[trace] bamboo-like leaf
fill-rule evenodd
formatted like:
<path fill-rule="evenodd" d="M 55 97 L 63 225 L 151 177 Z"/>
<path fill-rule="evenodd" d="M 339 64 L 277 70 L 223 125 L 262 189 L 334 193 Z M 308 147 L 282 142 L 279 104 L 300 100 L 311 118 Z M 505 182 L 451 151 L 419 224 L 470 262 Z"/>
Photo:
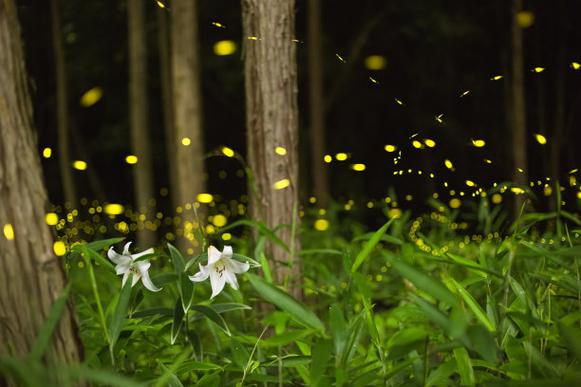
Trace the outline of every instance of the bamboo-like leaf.
<path fill-rule="evenodd" d="M 40 361 L 50 342 L 50 339 L 61 318 L 62 314 L 66 307 L 69 293 L 68 287 L 66 287 L 63 294 L 56 299 L 50 309 L 49 314 L 42 326 L 28 356 L 31 361 Z"/>
<path fill-rule="evenodd" d="M 409 280 L 418 288 L 423 290 L 437 299 L 453 307 L 459 307 L 460 304 L 458 298 L 444 285 L 430 276 L 410 265 L 396 258 L 389 253 L 383 252 L 384 255 L 393 266 L 401 275 Z"/>
<path fill-rule="evenodd" d="M 479 321 L 491 332 L 495 332 L 496 327 L 492 321 L 487 317 L 486 313 L 478 303 L 472 296 L 461 284 L 454 280 L 455 279 L 450 278 L 449 280 L 454 286 L 466 304 L 474 314 Z"/>
<path fill-rule="evenodd" d="M 184 258 L 179 250 L 169 243 L 167 244 L 174 269 L 175 273 L 179 275 L 183 272 L 184 272 L 185 266 Z"/>
<path fill-rule="evenodd" d="M 192 305 L 191 308 L 193 310 L 200 313 L 206 317 L 211 321 L 217 325 L 221 330 L 229 336 L 232 336 L 226 322 L 221 315 L 214 310 L 211 306 L 199 305 Z"/>
<path fill-rule="evenodd" d="M 291 296 L 282 290 L 266 282 L 258 276 L 251 274 L 246 274 L 252 285 L 262 298 L 285 311 L 296 321 L 306 326 L 314 329 L 318 331 L 324 332 L 325 328 L 324 325 L 318 317 L 310 310 Z"/>
<path fill-rule="evenodd" d="M 132 275 L 130 275 L 122 289 L 110 321 L 109 328 L 109 337 L 110 341 L 109 345 L 112 349 L 118 339 L 124 323 L 126 321 L 129 304 L 131 293 Z"/>
<path fill-rule="evenodd" d="M 171 329 L 171 334 L 170 341 L 172 345 L 175 343 L 180 332 L 183 324 L 184 315 L 185 315 L 183 306 L 182 305 L 181 297 L 178 297 L 176 304 L 174 308 L 174 315 L 172 324 Z"/>
<path fill-rule="evenodd" d="M 351 272 L 355 272 L 369 255 L 375 246 L 379 243 L 389 227 L 395 218 L 392 218 L 387 222 L 378 230 L 375 232 L 357 256 L 351 268 Z"/>
<path fill-rule="evenodd" d="M 460 376 L 461 381 L 461 385 L 468 386 L 475 386 L 475 378 L 473 369 L 471 361 L 467 351 L 464 347 L 460 347 L 453 350 L 454 355 L 457 365 L 457 369 Z"/>

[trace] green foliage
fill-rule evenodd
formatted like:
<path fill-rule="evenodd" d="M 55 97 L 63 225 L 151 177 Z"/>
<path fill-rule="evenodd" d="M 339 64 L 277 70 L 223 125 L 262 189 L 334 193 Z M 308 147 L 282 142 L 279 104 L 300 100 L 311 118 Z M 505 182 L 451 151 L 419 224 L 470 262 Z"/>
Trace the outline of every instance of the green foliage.
<path fill-rule="evenodd" d="M 192 284 L 188 276 L 208 259 L 206 253 L 188 258 L 171 245 L 151 256 L 153 281 L 164 288 L 160 293 L 145 292 L 141 285 L 120 287 L 103 251 L 118 239 L 75 246 L 68 258 L 71 294 L 75 297 L 82 339 L 86 350 L 86 364 L 63 366 L 56 376 L 40 361 L 67 298 L 58 299 L 28 359 L 31 367 L 24 367 L 24 359 L 0 358 L 2 372 L 23 385 L 73 383 L 79 380 L 108 385 L 304 385 L 323 386 L 416 385 L 420 386 L 501 384 L 580 384 L 581 338 L 581 295 L 579 230 L 568 232 L 568 222 L 561 217 L 561 238 L 546 225 L 557 220 L 554 216 L 526 216 L 514 223 L 505 237 L 492 229 L 493 220 L 483 219 L 474 229 L 490 229 L 486 235 L 459 230 L 460 220 L 447 208 L 432 214 L 410 220 L 409 213 L 383 224 L 376 232 L 369 232 L 351 219 L 332 223 L 329 231 L 302 229 L 302 242 L 304 300 L 296 300 L 273 280 L 272 272 L 245 273 L 239 276 L 240 292 L 229 289 L 209 301 L 209 283 Z M 260 233 L 255 246 L 243 239 L 235 240 L 234 260 L 249 261 L 253 268 L 266 261 L 265 248 L 267 242 L 279 243 L 258 222 L 248 221 L 234 225 L 254 228 Z"/>

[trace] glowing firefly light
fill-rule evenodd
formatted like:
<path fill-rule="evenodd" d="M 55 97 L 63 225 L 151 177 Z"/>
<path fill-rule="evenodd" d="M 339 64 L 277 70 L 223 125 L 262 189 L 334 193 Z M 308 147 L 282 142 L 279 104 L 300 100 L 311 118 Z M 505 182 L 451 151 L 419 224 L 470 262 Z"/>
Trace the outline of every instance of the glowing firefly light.
<path fill-rule="evenodd" d="M 60 241 L 55 241 L 53 245 L 53 250 L 56 256 L 64 256 L 66 253 L 66 246 L 64 242 Z"/>
<path fill-rule="evenodd" d="M 525 190 L 519 187 L 511 187 L 510 191 L 517 195 L 524 194 L 525 192 Z"/>
<path fill-rule="evenodd" d="M 290 184 L 290 180 L 288 179 L 283 179 L 274 183 L 273 186 L 274 189 L 279 190 L 287 188 Z"/>
<path fill-rule="evenodd" d="M 43 150 L 42 154 L 44 158 L 50 158 L 52 155 L 52 149 L 49 147 L 45 147 Z"/>
<path fill-rule="evenodd" d="M 237 49 L 236 43 L 234 41 L 230 40 L 223 40 L 216 42 L 213 47 L 213 50 L 216 55 L 221 56 L 226 56 L 231 55 L 235 53 Z"/>
<path fill-rule="evenodd" d="M 366 169 L 366 165 L 362 163 L 356 163 L 358 164 L 354 164 L 351 166 L 353 170 L 358 171 L 360 172 L 365 170 Z"/>
<path fill-rule="evenodd" d="M 87 169 L 87 164 L 85 161 L 77 160 L 73 162 L 73 168 L 77 170 L 83 171 Z"/>
<path fill-rule="evenodd" d="M 331 163 L 332 161 L 332 156 L 330 155 L 325 155 L 324 158 L 324 162 L 327 163 Z"/>
<path fill-rule="evenodd" d="M 226 28 L 226 26 L 221 23 L 215 21 L 214 20 L 211 24 L 219 28 Z"/>
<path fill-rule="evenodd" d="M 181 144 L 184 146 L 188 146 L 191 145 L 191 139 L 188 137 L 183 137 L 181 140 Z"/>
<path fill-rule="evenodd" d="M 136 164 L 138 161 L 138 157 L 134 155 L 127 155 L 125 159 L 126 163 L 132 165 Z"/>
<path fill-rule="evenodd" d="M 435 117 L 435 120 L 439 123 L 441 123 L 439 124 L 443 123 L 442 116 L 443 118 L 444 114 L 439 114 L 439 115 Z"/>
<path fill-rule="evenodd" d="M 213 200 L 213 195 L 212 195 L 208 193 L 201 193 L 197 195 L 196 200 L 201 203 L 211 203 Z"/>
<path fill-rule="evenodd" d="M 284 156 L 287 154 L 287 150 L 283 147 L 282 146 L 278 146 L 275 148 L 275 152 L 277 155 Z"/>
<path fill-rule="evenodd" d="M 444 162 L 444 165 L 450 170 L 454 171 L 454 166 L 452 162 L 448 159 L 447 158 Z"/>
<path fill-rule="evenodd" d="M 164 9 L 166 8 L 165 4 L 158 0 L 156 0 L 156 3 L 159 8 Z"/>
<path fill-rule="evenodd" d="M 85 107 L 89 107 L 94 105 L 95 104 L 102 98 L 103 94 L 103 89 L 100 87 L 93 87 L 84 93 L 81 98 L 80 102 L 81 106 Z"/>
<path fill-rule="evenodd" d="M 483 147 L 487 144 L 486 143 L 484 140 L 480 139 L 472 139 L 472 145 L 479 148 Z"/>
<path fill-rule="evenodd" d="M 55 213 L 47 213 L 45 217 L 45 222 L 50 226 L 55 226 L 58 222 L 58 215 Z"/>
<path fill-rule="evenodd" d="M 335 54 L 338 59 L 343 63 L 346 63 L 346 61 L 342 56 L 337 53 Z"/>
<path fill-rule="evenodd" d="M 379 84 L 379 82 L 375 79 L 372 77 L 370 76 L 368 77 L 371 82 L 375 84 Z"/>
<path fill-rule="evenodd" d="M 432 148 L 436 146 L 436 142 L 434 140 L 430 139 L 425 139 L 424 141 L 425 145 L 431 148 Z"/>
<path fill-rule="evenodd" d="M 467 186 L 471 187 L 475 187 L 476 185 L 476 183 L 470 180 L 466 180 L 465 183 Z"/>
<path fill-rule="evenodd" d="M 547 144 L 547 140 L 545 136 L 537 133 L 537 134 L 534 135 L 536 140 L 539 144 L 543 145 Z"/>
<path fill-rule="evenodd" d="M 234 157 L 235 153 L 232 149 L 225 146 L 221 149 L 223 155 L 225 155 L 227 157 Z"/>
<path fill-rule="evenodd" d="M 497 81 L 503 78 L 503 76 L 501 75 L 496 75 L 492 77 L 491 80 L 496 81 Z"/>
<path fill-rule="evenodd" d="M 570 66 L 573 70 L 580 70 L 581 68 L 581 64 L 577 62 L 572 62 Z"/>
<path fill-rule="evenodd" d="M 460 96 L 460 98 L 461 98 L 469 94 L 470 92 L 470 90 L 467 90 L 463 92 Z"/>
<path fill-rule="evenodd" d="M 531 71 L 536 73 L 540 73 L 544 71 L 546 69 L 542 67 L 534 67 Z"/>
<path fill-rule="evenodd" d="M 124 210 L 124 209 L 123 205 L 114 203 L 109 203 L 104 206 L 103 210 L 106 214 L 116 216 L 114 215 L 118 215 L 123 214 Z"/>
<path fill-rule="evenodd" d="M 325 231 L 329 228 L 329 224 L 328 220 L 324 219 L 317 219 L 314 223 L 314 228 L 318 231 Z"/>
<path fill-rule="evenodd" d="M 384 148 L 386 152 L 391 153 L 395 152 L 397 149 L 398 148 L 394 145 L 387 144 Z"/>
<path fill-rule="evenodd" d="M 347 160 L 348 157 L 346 153 L 337 153 L 335 156 L 336 160 L 340 161 L 344 161 Z"/>
<path fill-rule="evenodd" d="M 3 225 L 3 231 L 4 235 L 7 240 L 13 240 L 14 238 L 14 231 L 13 227 L 10 223 Z"/>
<path fill-rule="evenodd" d="M 395 101 L 398 105 L 403 106 L 404 106 L 404 102 L 403 102 L 399 99 L 398 98 L 394 98 Z"/>
<path fill-rule="evenodd" d="M 375 70 L 375 71 L 384 69 L 386 66 L 386 62 L 387 62 L 385 57 L 380 55 L 370 55 L 372 56 L 368 56 L 365 60 L 365 67 L 370 70 Z"/>
<path fill-rule="evenodd" d="M 423 145 L 420 141 L 416 140 L 413 140 L 412 142 L 412 146 L 417 149 L 421 149 L 423 146 Z"/>

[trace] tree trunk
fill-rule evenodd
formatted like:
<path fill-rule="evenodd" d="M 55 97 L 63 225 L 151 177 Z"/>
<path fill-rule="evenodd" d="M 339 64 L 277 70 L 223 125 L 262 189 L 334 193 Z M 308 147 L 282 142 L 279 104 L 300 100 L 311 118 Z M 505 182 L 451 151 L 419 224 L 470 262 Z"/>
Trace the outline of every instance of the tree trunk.
<path fill-rule="evenodd" d="M 52 251 L 52 237 L 44 219 L 47 200 L 37 148 L 32 126 L 32 107 L 27 88 L 27 80 L 15 4 L 12 0 L 0 0 L 0 134 L 0 223 L 5 235 L 0 235 L 0 255 L 3 265 L 0 276 L 0 355 L 24 356 L 29 352 L 41 325 L 47 317 L 52 304 L 62 294 L 65 284 L 65 279 L 60 260 L 55 257 Z M 54 361 L 77 362 L 81 356 L 81 351 L 76 333 L 76 327 L 70 310 L 66 310 L 53 336 L 46 358 L 50 362 Z"/>
<path fill-rule="evenodd" d="M 168 185 L 171 203 L 171 207 L 174 211 L 179 204 L 176 149 L 177 145 L 176 136 L 173 121 L 173 112 L 171 80 L 171 55 L 169 34 L 168 13 L 164 10 L 158 10 L 157 14 L 158 22 L 158 38 L 160 69 L 160 83 L 162 98 L 162 110 L 165 133 L 166 148 L 168 165 Z"/>
<path fill-rule="evenodd" d="M 153 182 L 150 145 L 149 123 L 148 116 L 149 112 L 147 86 L 147 61 L 144 2 L 140 0 L 128 0 L 128 11 L 129 75 L 129 90 L 130 125 L 132 153 L 138 158 L 138 163 L 133 165 L 135 208 L 136 212 L 145 215 L 146 219 L 153 219 L 155 209 L 149 205 L 149 201 L 154 198 L 153 189 Z M 144 248 L 155 244 L 155 233 L 144 227 L 146 222 L 138 219 L 138 229 L 137 238 L 140 245 Z"/>
<path fill-rule="evenodd" d="M 564 11 L 558 2 L 557 5 L 554 19 L 556 31 L 557 57 L 555 87 L 554 91 L 555 99 L 555 110 L 553 135 L 549 139 L 550 148 L 551 168 L 550 176 L 553 181 L 554 190 L 560 189 L 557 184 L 559 180 L 560 176 L 562 148 L 566 122 L 565 111 L 565 78 L 566 74 L 567 34 L 564 30 L 562 16 Z M 551 200 L 552 208 L 556 208 L 557 204 L 555 200 Z"/>
<path fill-rule="evenodd" d="M 60 172 L 63 186 L 63 190 L 65 205 L 69 204 L 71 209 L 77 205 L 77 194 L 71 167 L 70 144 L 70 128 L 68 104 L 68 84 L 65 69 L 65 54 L 63 44 L 60 13 L 60 0 L 51 0 L 52 35 L 55 65 L 56 87 L 57 120 L 58 136 L 58 152 Z"/>
<path fill-rule="evenodd" d="M 197 195 L 204 191 L 204 151 L 202 129 L 202 108 L 200 78 L 200 65 L 198 43 L 197 1 L 192 0 L 174 0 L 172 4 L 172 24 L 171 28 L 172 54 L 172 88 L 173 98 L 176 157 L 176 165 L 178 181 L 178 196 L 179 204 L 183 209 L 182 216 L 183 234 L 186 239 L 192 242 L 189 246 L 197 247 L 197 243 L 194 239 L 194 228 L 199 220 L 193 210 L 186 210 L 185 205 L 195 202 Z M 184 243 L 177 243 L 183 249 Z"/>
<path fill-rule="evenodd" d="M 526 186 L 528 181 L 527 172 L 527 150 L 526 117 L 524 79 L 523 39 L 521 27 L 517 24 L 517 15 L 522 9 L 522 0 L 513 0 L 511 10 L 512 14 L 511 23 L 511 42 L 512 60 L 511 64 L 512 68 L 511 76 L 512 88 L 512 114 L 513 118 L 512 127 L 513 169 L 513 182 L 522 186 Z M 517 195 L 515 205 L 515 214 L 518 214 L 523 203 L 522 196 Z M 521 168 L 525 172 L 519 172 L 516 168 Z"/>
<path fill-rule="evenodd" d="M 271 243 L 267 246 L 266 252 L 279 282 L 287 284 L 294 296 L 301 298 L 301 272 L 300 263 L 295 253 L 299 248 L 299 239 L 293 231 L 299 229 L 297 213 L 298 199 L 298 156 L 297 152 L 298 134 L 297 77 L 294 36 L 294 0 L 267 2 L 260 0 L 242 0 L 242 7 L 245 42 L 245 81 L 247 136 L 247 147 L 249 162 L 253 175 L 250 184 L 252 217 L 265 222 L 270 229 L 284 225 L 278 233 L 280 237 L 290 248 L 290 253 Z M 286 148 L 286 156 L 277 155 L 274 149 L 279 146 Z M 287 186 L 281 182 L 288 182 Z"/>
<path fill-rule="evenodd" d="M 323 159 L 325 154 L 326 143 L 325 126 L 325 111 L 323 89 L 322 53 L 321 34 L 320 0 L 308 0 L 308 53 L 309 75 L 309 98 L 310 128 L 311 172 L 313 192 L 319 203 L 319 207 L 326 208 L 328 201 L 329 190 L 328 175 Z"/>

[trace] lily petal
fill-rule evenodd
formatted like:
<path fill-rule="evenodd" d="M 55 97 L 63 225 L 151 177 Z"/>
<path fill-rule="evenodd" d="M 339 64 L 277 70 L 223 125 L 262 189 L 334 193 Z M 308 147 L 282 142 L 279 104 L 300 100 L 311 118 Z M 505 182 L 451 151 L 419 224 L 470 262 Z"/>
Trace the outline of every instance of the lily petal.
<path fill-rule="evenodd" d="M 238 282 L 235 274 L 234 273 L 227 270 L 224 273 L 225 279 L 233 289 L 238 290 L 239 288 Z"/>
<path fill-rule="evenodd" d="M 149 254 L 153 254 L 154 253 L 154 249 L 152 248 L 150 248 L 142 252 L 135 254 L 131 255 L 131 256 L 134 261 L 141 257 Z"/>
<path fill-rule="evenodd" d="M 125 263 L 119 263 L 115 268 L 117 276 L 118 275 L 124 274 L 130 271 L 130 265 Z"/>
<path fill-rule="evenodd" d="M 208 266 L 215 264 L 222 256 L 222 253 L 215 247 L 211 245 L 210 245 L 208 249 Z"/>
<path fill-rule="evenodd" d="M 129 242 L 125 244 L 123 251 L 123 255 L 130 256 L 129 249 L 129 248 L 132 243 L 133 242 Z"/>
<path fill-rule="evenodd" d="M 232 258 L 233 252 L 233 250 L 231 246 L 226 245 L 223 250 L 221 254 L 223 258 Z"/>
<path fill-rule="evenodd" d="M 122 283 L 122 288 L 124 287 L 130 274 L 130 271 L 129 270 L 125 272 L 123 276 Z"/>
<path fill-rule="evenodd" d="M 115 263 L 116 264 L 125 264 L 131 261 L 131 259 L 127 256 L 119 254 L 115 252 L 113 247 L 110 247 L 107 254 L 109 259 Z"/>
<path fill-rule="evenodd" d="M 132 283 L 131 287 L 134 287 L 139 281 L 141 277 L 141 273 L 134 273 L 132 279 Z"/>
<path fill-rule="evenodd" d="M 247 262 L 240 262 L 236 260 L 232 259 L 225 259 L 224 261 L 226 262 L 228 270 L 236 274 L 240 274 L 245 272 L 249 270 L 250 266 L 251 265 Z"/>
<path fill-rule="evenodd" d="M 201 282 L 206 280 L 209 276 L 209 271 L 206 267 L 199 264 L 200 271 L 196 273 L 192 276 L 189 276 L 189 279 L 194 282 Z"/>
<path fill-rule="evenodd" d="M 213 298 L 219 294 L 223 289 L 225 285 L 226 281 L 225 271 L 221 272 L 216 271 L 214 267 L 213 267 L 209 269 L 209 273 L 211 284 L 212 290 L 212 294 L 211 298 Z"/>
<path fill-rule="evenodd" d="M 142 282 L 144 286 L 144 287 L 153 292 L 157 292 L 161 290 L 163 290 L 154 285 L 150 278 L 148 271 L 150 265 L 148 261 L 148 263 L 147 269 L 146 267 L 145 269 L 146 265 L 139 265 L 142 262 L 138 262 L 138 265 L 142 278 Z"/>

